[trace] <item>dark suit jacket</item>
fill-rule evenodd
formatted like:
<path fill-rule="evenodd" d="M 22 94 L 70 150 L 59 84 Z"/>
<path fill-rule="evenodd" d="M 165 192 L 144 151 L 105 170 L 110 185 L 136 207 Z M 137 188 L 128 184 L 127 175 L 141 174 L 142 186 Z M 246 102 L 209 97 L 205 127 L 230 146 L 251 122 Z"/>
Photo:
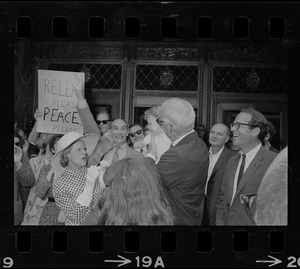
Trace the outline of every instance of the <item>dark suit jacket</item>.
<path fill-rule="evenodd" d="M 264 175 L 267 169 L 277 154 L 261 146 L 261 147 L 245 172 L 242 177 L 239 185 L 237 189 L 231 206 L 234 178 L 240 157 L 240 154 L 238 154 L 229 159 L 225 171 L 221 189 L 221 194 L 217 203 L 216 225 L 252 225 L 252 221 L 250 220 L 249 216 L 240 201 L 240 194 L 252 194 L 257 193 L 259 186 Z"/>
<path fill-rule="evenodd" d="M 172 147 L 163 154 L 156 166 L 163 184 L 166 189 L 171 202 L 175 217 L 175 225 L 201 225 L 203 214 L 203 208 L 202 201 L 204 197 L 204 192 L 206 181 L 209 161 L 208 156 L 208 151 L 206 146 L 202 139 L 198 137 L 198 133 L 194 132 L 185 137 L 174 147 Z"/>
<path fill-rule="evenodd" d="M 214 167 L 208 182 L 207 189 L 207 207 L 209 218 L 210 225 L 215 225 L 216 219 L 216 205 L 221 192 L 221 187 L 222 181 L 224 174 L 225 168 L 229 159 L 236 154 L 237 154 L 237 151 L 232 151 L 234 150 L 229 149 L 225 146 Z"/>

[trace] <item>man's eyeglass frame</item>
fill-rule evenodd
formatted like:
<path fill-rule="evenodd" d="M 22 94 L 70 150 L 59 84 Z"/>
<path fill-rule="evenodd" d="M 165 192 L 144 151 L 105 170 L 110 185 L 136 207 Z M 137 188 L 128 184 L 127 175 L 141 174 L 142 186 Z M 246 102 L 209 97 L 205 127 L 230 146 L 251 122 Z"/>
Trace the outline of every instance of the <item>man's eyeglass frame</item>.
<path fill-rule="evenodd" d="M 230 125 L 231 128 L 236 128 L 234 129 L 239 130 L 240 126 L 243 125 L 255 128 L 259 126 L 244 123 L 236 122 L 232 123 Z"/>

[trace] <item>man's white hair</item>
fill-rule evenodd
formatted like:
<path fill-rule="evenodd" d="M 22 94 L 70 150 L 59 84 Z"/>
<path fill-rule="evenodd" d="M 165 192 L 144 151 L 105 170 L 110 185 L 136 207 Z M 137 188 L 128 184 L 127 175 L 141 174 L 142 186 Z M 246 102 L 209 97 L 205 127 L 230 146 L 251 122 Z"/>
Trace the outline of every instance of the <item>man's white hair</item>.
<path fill-rule="evenodd" d="M 194 127 L 195 119 L 195 113 L 193 108 L 191 104 L 187 101 L 183 99 L 179 98 L 171 98 L 163 102 L 162 107 L 162 113 L 163 111 L 165 117 L 170 120 L 170 123 L 177 129 L 186 130 L 190 129 L 191 131 Z"/>

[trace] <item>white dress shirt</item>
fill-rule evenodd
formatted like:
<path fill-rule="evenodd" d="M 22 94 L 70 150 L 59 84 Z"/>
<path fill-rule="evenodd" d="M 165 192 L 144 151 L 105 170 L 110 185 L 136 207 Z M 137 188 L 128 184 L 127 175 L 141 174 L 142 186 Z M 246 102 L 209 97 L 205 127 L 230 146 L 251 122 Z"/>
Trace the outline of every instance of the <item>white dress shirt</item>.
<path fill-rule="evenodd" d="M 208 170 L 207 179 L 205 187 L 205 196 L 207 193 L 207 188 L 208 182 L 209 180 L 215 165 L 217 162 L 224 148 L 224 145 L 221 150 L 220 150 L 215 154 L 213 154 L 212 149 L 210 146 L 209 153 L 209 165 Z"/>
<path fill-rule="evenodd" d="M 246 171 L 251 162 L 254 158 L 262 145 L 261 143 L 251 150 L 246 154 L 244 172 Z M 231 203 L 232 205 L 233 199 L 235 196 L 236 191 L 237 187 L 237 182 L 239 171 L 242 161 L 242 154 L 244 154 L 241 150 L 240 153 L 240 158 L 235 174 L 233 186 L 233 193 Z"/>

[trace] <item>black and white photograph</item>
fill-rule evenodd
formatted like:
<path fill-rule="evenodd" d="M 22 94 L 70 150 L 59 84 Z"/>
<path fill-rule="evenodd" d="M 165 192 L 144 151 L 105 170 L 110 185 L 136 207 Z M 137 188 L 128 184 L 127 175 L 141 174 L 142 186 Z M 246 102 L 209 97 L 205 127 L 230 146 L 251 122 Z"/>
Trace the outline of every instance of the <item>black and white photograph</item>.
<path fill-rule="evenodd" d="M 299 141 L 297 127 L 299 119 L 298 105 L 299 75 L 297 68 L 300 58 L 299 33 L 300 4 L 296 2 L 200 2 L 94 1 L 28 2 L 2 2 L 3 73 L 8 74 L 3 91 L 12 92 L 3 99 L 3 106 L 11 104 L 3 117 L 14 117 L 14 164 L 10 161 L 5 168 L 6 180 L 3 185 L 5 202 L 0 208 L 4 217 L 0 229 L 4 242 L 0 249 L 0 267 L 67 267 L 155 267 L 211 268 L 222 267 L 300 267 L 300 257 L 295 248 L 299 235 L 299 215 L 295 206 L 298 200 L 299 175 L 297 166 Z M 10 128 L 12 121 L 6 118 L 4 128 Z M 288 147 L 288 140 L 296 144 Z"/>

